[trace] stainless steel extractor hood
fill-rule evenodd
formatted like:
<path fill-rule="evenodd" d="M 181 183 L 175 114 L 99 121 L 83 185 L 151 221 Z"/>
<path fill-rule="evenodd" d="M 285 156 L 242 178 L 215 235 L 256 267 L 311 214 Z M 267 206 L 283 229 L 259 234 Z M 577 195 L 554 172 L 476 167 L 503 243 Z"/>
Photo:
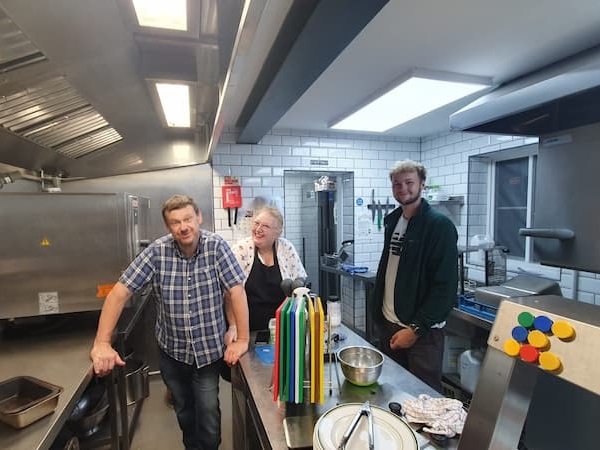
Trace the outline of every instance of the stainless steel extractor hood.
<path fill-rule="evenodd" d="M 519 135 L 540 136 L 586 125 L 600 121 L 600 47 L 594 47 L 525 76 L 505 84 L 450 116 L 450 125 L 452 129 L 477 132 Z"/>
<path fill-rule="evenodd" d="M 31 171 L 66 177 L 98 177 L 207 163 L 209 156 L 208 148 L 218 104 L 219 91 L 231 60 L 233 42 L 238 32 L 244 0 L 188 0 L 188 30 L 182 31 L 139 26 L 131 0 L 100 1 L 96 0 L 62 0 L 58 2 L 27 2 L 19 0 L 0 0 L 0 163 Z M 190 85 L 191 128 L 171 128 L 163 119 L 162 109 L 155 104 L 156 81 Z"/>

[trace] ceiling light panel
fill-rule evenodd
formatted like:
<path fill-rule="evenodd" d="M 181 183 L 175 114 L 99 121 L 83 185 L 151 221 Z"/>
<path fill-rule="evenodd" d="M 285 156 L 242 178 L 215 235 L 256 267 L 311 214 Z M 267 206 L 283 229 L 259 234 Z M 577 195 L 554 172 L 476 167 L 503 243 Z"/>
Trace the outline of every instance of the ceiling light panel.
<path fill-rule="evenodd" d="M 187 10 L 187 0 L 132 0 L 139 26 L 182 31 L 187 31 L 188 27 Z"/>
<path fill-rule="evenodd" d="M 66 146 L 70 149 L 73 143 L 82 142 L 90 136 L 95 137 L 91 140 L 85 140 L 86 145 L 74 152 L 70 150 L 63 155 L 70 157 L 79 157 L 90 153 L 122 140 L 121 135 L 109 125 L 102 115 L 91 106 L 67 81 L 64 77 L 56 77 L 33 86 L 25 90 L 0 98 L 0 124 L 3 128 L 37 144 L 54 150 L 60 153 L 62 148 Z M 99 133 L 103 135 L 101 139 L 95 136 Z"/>
<path fill-rule="evenodd" d="M 473 81 L 463 76 L 455 76 L 453 81 L 450 75 L 438 74 L 429 76 L 416 73 L 404 79 L 404 81 L 368 103 L 357 111 L 329 126 L 335 129 L 376 132 L 384 132 L 481 90 L 488 88 L 490 83 L 482 81 Z"/>
<path fill-rule="evenodd" d="M 4 11 L 0 7 L 0 72 L 7 72 L 34 63 L 45 60 L 45 56 L 29 39 L 15 23 L 6 15 Z"/>
<path fill-rule="evenodd" d="M 164 116 L 168 127 L 180 127 L 189 128 L 191 125 L 190 110 L 190 90 L 188 84 L 178 84 L 157 82 L 156 87 Z"/>

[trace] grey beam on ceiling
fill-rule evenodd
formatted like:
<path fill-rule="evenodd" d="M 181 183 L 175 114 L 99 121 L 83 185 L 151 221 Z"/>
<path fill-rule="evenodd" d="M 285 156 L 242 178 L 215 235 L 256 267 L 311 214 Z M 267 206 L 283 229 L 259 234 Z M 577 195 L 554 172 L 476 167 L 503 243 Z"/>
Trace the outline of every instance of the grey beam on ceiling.
<path fill-rule="evenodd" d="M 239 118 L 237 125 L 242 129 L 237 139 L 238 143 L 256 143 L 268 132 L 335 59 L 341 52 L 362 30 L 385 5 L 390 0 L 326 0 L 316 1 L 296 0 L 292 5 Z"/>

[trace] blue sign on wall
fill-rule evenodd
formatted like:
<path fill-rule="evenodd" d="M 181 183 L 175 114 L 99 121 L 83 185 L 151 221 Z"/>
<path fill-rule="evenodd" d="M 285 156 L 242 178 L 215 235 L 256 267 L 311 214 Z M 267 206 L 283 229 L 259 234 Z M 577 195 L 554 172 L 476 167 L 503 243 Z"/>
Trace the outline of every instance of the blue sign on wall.
<path fill-rule="evenodd" d="M 363 199 L 359 197 L 359 198 L 356 199 L 356 205 L 358 206 L 362 206 L 363 204 Z"/>

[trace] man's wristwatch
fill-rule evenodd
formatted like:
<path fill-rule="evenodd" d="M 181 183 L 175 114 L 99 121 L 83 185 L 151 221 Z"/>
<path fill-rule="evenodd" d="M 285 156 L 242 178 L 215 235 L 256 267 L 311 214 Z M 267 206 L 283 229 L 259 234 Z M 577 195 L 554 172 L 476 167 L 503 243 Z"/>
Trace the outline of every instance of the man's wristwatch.
<path fill-rule="evenodd" d="M 412 323 L 407 326 L 419 337 L 423 336 L 424 332 L 423 328 L 421 328 L 418 324 L 414 323 Z"/>

